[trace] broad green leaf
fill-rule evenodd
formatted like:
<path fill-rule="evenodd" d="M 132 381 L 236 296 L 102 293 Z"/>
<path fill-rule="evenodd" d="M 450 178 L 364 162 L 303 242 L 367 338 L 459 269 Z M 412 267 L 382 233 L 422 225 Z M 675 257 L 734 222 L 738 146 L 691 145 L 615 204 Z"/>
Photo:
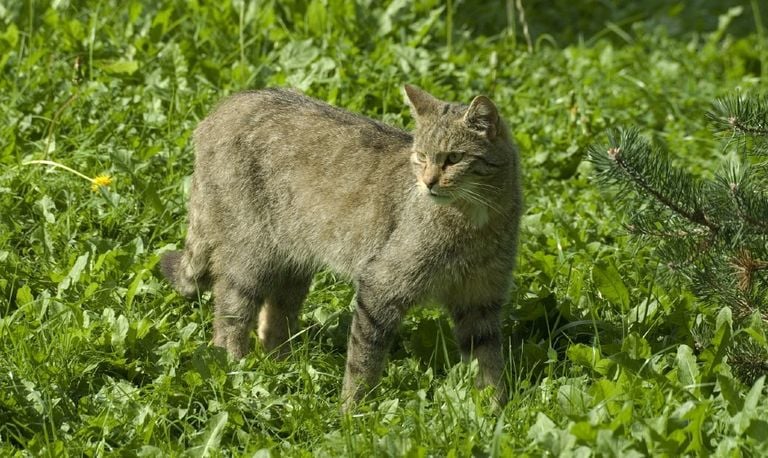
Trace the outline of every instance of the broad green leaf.
<path fill-rule="evenodd" d="M 629 292 L 624 283 L 616 267 L 611 263 L 606 266 L 596 266 L 593 270 L 593 279 L 598 290 L 601 295 L 610 302 L 620 306 L 624 310 L 629 304 Z"/>
<path fill-rule="evenodd" d="M 124 346 L 125 340 L 129 330 L 130 324 L 128 320 L 125 316 L 121 314 L 117 318 L 114 322 L 112 326 L 111 343 L 113 347 L 120 347 Z"/>
<path fill-rule="evenodd" d="M 189 322 L 182 328 L 178 331 L 178 335 L 181 341 L 184 342 L 188 341 L 192 335 L 198 328 L 198 324 L 194 322 Z"/>
<path fill-rule="evenodd" d="M 187 451 L 186 455 L 192 456 L 196 458 L 205 458 L 211 456 L 218 451 L 222 436 L 228 420 L 228 412 L 223 411 L 209 418 L 207 426 L 203 434 L 201 444 Z"/>
<path fill-rule="evenodd" d="M 757 405 L 762 393 L 765 380 L 766 376 L 761 376 L 754 384 L 746 396 L 744 400 L 744 404 L 743 411 L 749 415 L 756 414 Z"/>
<path fill-rule="evenodd" d="M 311 39 L 291 42 L 284 46 L 280 52 L 280 62 L 285 68 L 297 70 L 306 69 L 320 56 L 320 50 L 316 47 Z"/>
<path fill-rule="evenodd" d="M 144 445 L 139 448 L 137 452 L 137 456 L 142 458 L 145 457 L 153 457 L 151 458 L 157 457 L 164 456 L 163 449 L 158 447 L 149 445 Z"/>
<path fill-rule="evenodd" d="M 765 376 L 763 374 L 753 385 L 745 397 L 742 410 L 733 417 L 733 425 L 737 433 L 741 434 L 748 429 L 753 421 L 759 413 L 757 408 L 760 398 L 761 398 L 765 380 Z"/>
<path fill-rule="evenodd" d="M 128 60 L 118 60 L 111 62 L 107 63 L 101 66 L 101 69 L 107 73 L 112 74 L 122 74 L 131 75 L 137 71 L 139 67 L 138 61 Z"/>
<path fill-rule="evenodd" d="M 596 372 L 602 375 L 611 376 L 614 372 L 617 366 L 617 363 L 611 359 L 607 358 L 603 358 L 598 361 L 594 368 Z"/>
<path fill-rule="evenodd" d="M 55 211 L 56 211 L 56 207 L 53 201 L 50 197 L 46 195 L 36 202 L 37 203 L 43 215 L 46 222 L 52 224 L 56 222 Z"/>
<path fill-rule="evenodd" d="M 768 347 L 768 339 L 766 339 L 765 324 L 762 317 L 762 314 L 759 310 L 754 312 L 748 321 L 748 326 L 741 329 L 745 332 L 753 339 L 757 345 L 764 347 Z"/>
<path fill-rule="evenodd" d="M 642 360 L 648 359 L 651 355 L 651 348 L 648 341 L 635 332 L 629 333 L 622 343 L 622 351 L 625 351 L 632 358 Z"/>
<path fill-rule="evenodd" d="M 684 452 L 689 453 L 694 452 L 700 456 L 705 449 L 704 439 L 701 432 L 705 429 L 705 423 L 709 421 L 709 416 L 711 413 L 711 403 L 706 401 L 697 403 L 689 411 L 685 413 L 684 418 L 689 422 L 684 429 L 691 435 L 691 440 Z"/>
<path fill-rule="evenodd" d="M 391 32 L 394 26 L 393 23 L 393 19 L 404 9 L 408 7 L 408 0 L 393 0 L 388 5 L 386 9 L 379 17 L 379 35 L 385 35 Z"/>
<path fill-rule="evenodd" d="M 576 363 L 593 369 L 602 358 L 599 348 L 588 346 L 584 344 L 576 344 L 570 346 L 567 351 L 567 357 Z"/>
<path fill-rule="evenodd" d="M 606 429 L 600 429 L 597 434 L 596 441 L 596 451 L 601 456 L 608 456 L 617 457 L 624 456 L 621 438 L 616 435 L 611 431 Z"/>
<path fill-rule="evenodd" d="M 387 424 L 391 423 L 395 416 L 398 410 L 399 403 L 399 399 L 386 399 L 379 404 L 378 409 L 379 412 L 382 416 L 381 420 L 383 424 Z"/>
<path fill-rule="evenodd" d="M 615 430 L 622 426 L 629 428 L 635 421 L 633 405 L 632 401 L 625 401 L 618 413 L 616 413 L 611 424 L 611 429 Z"/>
<path fill-rule="evenodd" d="M 581 421 L 573 424 L 570 429 L 570 433 L 574 435 L 578 439 L 585 442 L 589 443 L 595 440 L 597 435 L 597 430 L 587 421 Z"/>
<path fill-rule="evenodd" d="M 686 387 L 691 387 L 698 384 L 699 380 L 699 371 L 696 359 L 691 348 L 683 344 L 678 347 L 676 360 L 678 379 L 681 384 Z"/>
<path fill-rule="evenodd" d="M 759 443 L 766 443 L 768 440 L 768 421 L 761 419 L 753 419 L 750 424 L 745 433 Z"/>
<path fill-rule="evenodd" d="M 631 323 L 646 323 L 655 317 L 658 307 L 658 302 L 655 298 L 650 298 L 631 308 L 628 313 L 628 321 Z"/>
<path fill-rule="evenodd" d="M 535 424 L 531 426 L 528 432 L 528 437 L 535 440 L 547 434 L 546 433 L 555 429 L 557 425 L 545 414 L 540 411 L 537 415 Z"/>
<path fill-rule="evenodd" d="M 323 34 L 326 30 L 328 18 L 327 15 L 327 7 L 322 0 L 311 0 L 307 8 L 306 16 L 307 18 L 307 24 L 309 28 L 314 34 L 319 36 Z"/>
<path fill-rule="evenodd" d="M 716 319 L 716 324 L 715 335 L 712 341 L 715 346 L 719 347 L 728 345 L 732 331 L 732 326 L 733 322 L 731 309 L 728 307 L 723 307 L 719 312 Z"/>
<path fill-rule="evenodd" d="M 592 397 L 577 384 L 567 384 L 559 387 L 558 390 L 557 397 L 558 403 L 565 414 L 569 416 L 582 415 L 586 414 L 592 402 Z"/>
<path fill-rule="evenodd" d="M 125 305 L 126 309 L 130 309 L 132 305 L 135 295 L 137 291 L 141 286 L 143 282 L 144 276 L 149 272 L 145 269 L 142 269 L 137 273 L 127 289 L 125 299 Z"/>
<path fill-rule="evenodd" d="M 715 334 L 712 339 L 713 349 L 705 352 L 701 357 L 704 362 L 702 383 L 711 384 L 714 380 L 713 375 L 717 370 L 719 366 L 726 356 L 730 346 L 732 335 L 732 317 L 730 307 L 723 307 L 717 315 Z M 707 387 L 704 390 L 705 394 L 711 394 L 711 388 Z"/>
<path fill-rule="evenodd" d="M 560 430 L 552 420 L 548 416 L 541 412 L 539 412 L 535 423 L 529 428 L 527 437 L 534 442 L 547 451 L 557 456 L 561 454 L 564 450 L 570 449 L 575 443 L 576 438 L 567 431 Z"/>
<path fill-rule="evenodd" d="M 16 294 L 16 301 L 17 307 L 25 305 L 34 301 L 34 297 L 32 293 L 31 288 L 26 284 L 17 289 Z"/>
<path fill-rule="evenodd" d="M 0 39 L 6 43 L 6 49 L 15 48 L 18 42 L 19 36 L 19 32 L 18 28 L 15 23 L 11 22 L 11 23 L 7 25 L 5 31 L 0 34 Z"/>
<path fill-rule="evenodd" d="M 603 358 L 599 348 L 585 345 L 586 344 L 576 344 L 570 346 L 566 353 L 569 359 L 576 363 L 591 369 L 602 375 L 608 375 L 615 369 L 617 365 L 615 361 L 607 358 Z"/>
<path fill-rule="evenodd" d="M 744 402 L 741 397 L 734 384 L 735 382 L 731 378 L 718 374 L 717 379 L 721 394 L 726 403 L 727 409 L 731 416 L 735 415 L 740 412 L 741 412 L 744 406 Z"/>
<path fill-rule="evenodd" d="M 59 283 L 58 288 L 59 295 L 60 294 L 65 291 L 78 282 L 83 272 L 87 265 L 89 257 L 89 253 L 84 253 L 78 257 L 65 278 Z"/>
<path fill-rule="evenodd" d="M 601 378 L 592 384 L 589 391 L 594 398 L 594 402 L 596 403 L 613 401 L 620 398 L 623 391 L 623 386 L 615 382 L 605 378 Z"/>

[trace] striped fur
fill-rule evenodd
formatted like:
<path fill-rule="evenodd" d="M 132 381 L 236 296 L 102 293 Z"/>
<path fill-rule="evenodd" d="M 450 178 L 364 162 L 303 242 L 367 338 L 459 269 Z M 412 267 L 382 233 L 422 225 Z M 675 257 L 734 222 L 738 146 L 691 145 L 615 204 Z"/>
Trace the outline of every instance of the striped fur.
<path fill-rule="evenodd" d="M 226 99 L 195 130 L 196 161 L 189 205 L 189 226 L 184 251 L 167 253 L 161 263 L 164 274 L 182 295 L 192 297 L 212 285 L 214 301 L 214 344 L 226 348 L 236 359 L 248 353 L 250 332 L 258 326 L 258 337 L 265 350 L 285 354 L 285 343 L 296 327 L 299 310 L 315 270 L 327 267 L 352 279 L 357 291 L 342 392 L 343 408 L 349 408 L 379 382 L 389 347 L 405 312 L 415 304 L 434 299 L 444 304 L 454 320 L 457 341 L 465 358 L 477 357 L 480 370 L 478 385 L 496 385 L 499 402 L 505 402 L 500 311 L 512 280 L 522 202 L 518 154 L 492 101 L 479 95 L 469 106 L 443 102 L 413 86 L 405 86 L 405 96 L 417 124 L 412 134 L 331 106 L 289 90 L 271 89 L 240 93 Z"/>

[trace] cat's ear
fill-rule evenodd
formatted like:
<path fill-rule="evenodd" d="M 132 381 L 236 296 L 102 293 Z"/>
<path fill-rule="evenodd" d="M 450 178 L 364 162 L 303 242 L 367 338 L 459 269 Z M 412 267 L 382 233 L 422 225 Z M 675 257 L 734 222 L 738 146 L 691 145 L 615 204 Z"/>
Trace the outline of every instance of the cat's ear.
<path fill-rule="evenodd" d="M 485 134 L 489 140 L 493 140 L 497 136 L 499 119 L 497 108 L 489 98 L 481 95 L 474 98 L 471 103 L 464 116 L 464 121 L 471 129 L 479 131 Z"/>
<path fill-rule="evenodd" d="M 406 102 L 410 107 L 414 117 L 424 116 L 426 114 L 434 112 L 436 108 L 440 103 L 437 99 L 425 91 L 415 86 L 408 84 L 404 85 L 404 94 Z"/>

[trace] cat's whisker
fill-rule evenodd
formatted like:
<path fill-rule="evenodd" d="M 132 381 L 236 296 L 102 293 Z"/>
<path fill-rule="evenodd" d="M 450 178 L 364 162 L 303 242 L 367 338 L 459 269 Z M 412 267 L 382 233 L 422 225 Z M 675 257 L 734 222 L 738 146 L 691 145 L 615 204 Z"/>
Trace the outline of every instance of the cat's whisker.
<path fill-rule="evenodd" d="M 478 197 L 468 193 L 465 190 L 459 193 L 461 199 L 468 203 L 472 205 L 476 205 L 483 208 L 492 208 L 484 201 Z"/>
<path fill-rule="evenodd" d="M 501 191 L 500 187 L 485 183 L 481 183 L 473 181 L 469 181 L 465 184 L 472 187 L 485 189 L 496 192 Z"/>
<path fill-rule="evenodd" d="M 480 199 L 484 201 L 486 205 L 492 208 L 500 214 L 503 213 L 500 208 L 487 197 L 485 195 L 481 195 L 479 192 L 474 189 L 472 189 L 473 187 L 486 188 L 494 194 L 501 191 L 501 188 L 489 184 L 473 182 L 469 182 L 466 188 L 467 191 L 477 195 Z"/>
<path fill-rule="evenodd" d="M 500 215 L 504 215 L 500 208 L 491 202 L 491 201 L 475 191 L 469 189 L 465 187 L 466 188 L 459 188 L 460 195 L 468 200 L 484 206 L 494 211 Z"/>

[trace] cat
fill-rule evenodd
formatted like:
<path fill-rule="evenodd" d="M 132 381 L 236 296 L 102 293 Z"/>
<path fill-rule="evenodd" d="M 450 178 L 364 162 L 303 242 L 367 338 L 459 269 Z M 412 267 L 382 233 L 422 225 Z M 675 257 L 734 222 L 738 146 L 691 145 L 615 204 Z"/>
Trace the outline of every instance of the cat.
<path fill-rule="evenodd" d="M 495 397 L 502 406 L 508 398 L 502 352 L 501 309 L 508 297 L 516 255 L 522 195 L 518 152 L 494 103 L 485 96 L 476 96 L 469 105 L 443 102 L 416 86 L 404 85 L 404 95 L 416 124 L 413 134 L 285 89 L 267 89 L 238 93 L 224 100 L 194 131 L 196 158 L 189 200 L 189 226 L 183 251 L 166 252 L 160 262 L 164 275 L 182 295 L 193 298 L 212 287 L 214 305 L 213 344 L 224 348 L 236 359 L 248 353 L 250 332 L 258 326 L 258 337 L 265 350 L 285 355 L 291 333 L 296 330 L 299 311 L 315 271 L 326 267 L 351 279 L 357 291 L 341 394 L 341 410 L 349 410 L 380 381 L 387 353 L 407 309 L 431 299 L 443 304 L 452 318 L 457 343 L 464 359 L 478 358 L 477 386 L 495 386 Z"/>

